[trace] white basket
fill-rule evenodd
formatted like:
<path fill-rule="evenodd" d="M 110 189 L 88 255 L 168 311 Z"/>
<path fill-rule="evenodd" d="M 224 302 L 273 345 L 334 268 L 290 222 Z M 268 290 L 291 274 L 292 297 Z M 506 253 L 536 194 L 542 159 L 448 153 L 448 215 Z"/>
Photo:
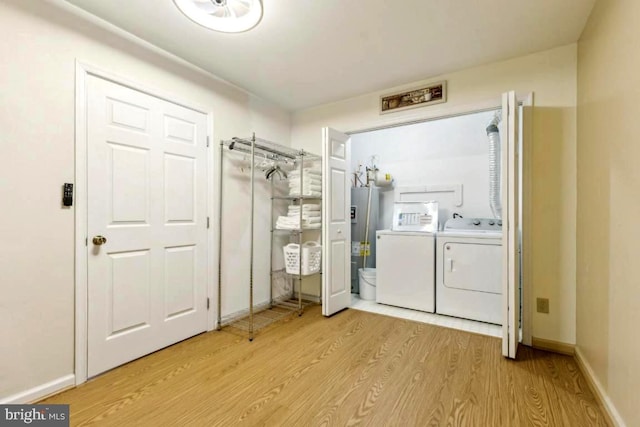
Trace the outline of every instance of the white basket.
<path fill-rule="evenodd" d="M 302 275 L 308 275 L 316 273 L 320 270 L 321 262 L 321 245 L 313 241 L 305 242 L 302 246 Z M 295 243 L 291 243 L 283 247 L 285 266 L 286 272 L 290 274 L 300 274 L 299 259 L 300 245 Z"/>

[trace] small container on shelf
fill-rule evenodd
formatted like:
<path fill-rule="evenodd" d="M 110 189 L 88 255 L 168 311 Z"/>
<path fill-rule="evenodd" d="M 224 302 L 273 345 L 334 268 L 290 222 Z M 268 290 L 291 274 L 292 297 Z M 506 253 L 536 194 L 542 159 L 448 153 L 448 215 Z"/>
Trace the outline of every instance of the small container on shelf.
<path fill-rule="evenodd" d="M 302 275 L 308 275 L 316 273 L 320 271 L 321 261 L 321 245 L 313 241 L 303 243 L 302 248 Z M 299 275 L 300 271 L 299 265 L 300 255 L 300 245 L 296 243 L 291 243 L 283 247 L 286 273 Z"/>

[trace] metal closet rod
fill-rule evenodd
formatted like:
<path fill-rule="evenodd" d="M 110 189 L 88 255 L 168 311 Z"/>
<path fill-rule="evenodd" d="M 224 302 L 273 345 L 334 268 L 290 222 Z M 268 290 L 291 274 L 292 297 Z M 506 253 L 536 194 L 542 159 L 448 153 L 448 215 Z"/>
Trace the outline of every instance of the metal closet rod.
<path fill-rule="evenodd" d="M 279 149 L 273 148 L 257 141 L 263 141 L 268 143 L 268 141 L 261 140 L 257 138 L 254 145 L 251 139 L 246 139 L 234 137 L 230 140 L 223 141 L 221 142 L 231 150 L 236 150 L 244 152 L 250 152 L 250 149 L 253 145 L 256 149 L 279 156 L 284 157 L 288 159 L 295 160 L 300 153 L 298 150 L 292 151 L 291 153 L 287 153 Z M 250 148 L 238 147 L 236 148 L 237 143 L 243 145 Z"/>
<path fill-rule="evenodd" d="M 268 159 L 276 161 L 280 161 L 282 160 L 280 155 L 273 153 L 262 153 L 261 151 L 260 155 L 264 154 L 266 157 Z M 231 151 L 248 154 L 251 154 L 251 150 L 247 148 L 241 147 L 235 146 L 237 147 L 232 148 Z M 290 157 L 286 157 L 286 161 L 290 161 Z"/>

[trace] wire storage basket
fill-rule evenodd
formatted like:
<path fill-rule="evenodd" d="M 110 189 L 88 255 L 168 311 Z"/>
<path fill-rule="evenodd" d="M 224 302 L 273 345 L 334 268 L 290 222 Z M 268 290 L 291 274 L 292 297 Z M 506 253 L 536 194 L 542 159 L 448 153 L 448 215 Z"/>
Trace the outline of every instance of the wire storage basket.
<path fill-rule="evenodd" d="M 302 248 L 302 275 L 309 275 L 319 272 L 321 264 L 321 245 L 313 241 L 303 243 Z M 299 274 L 300 250 L 300 245 L 296 243 L 291 243 L 283 247 L 286 272 L 290 274 Z"/>

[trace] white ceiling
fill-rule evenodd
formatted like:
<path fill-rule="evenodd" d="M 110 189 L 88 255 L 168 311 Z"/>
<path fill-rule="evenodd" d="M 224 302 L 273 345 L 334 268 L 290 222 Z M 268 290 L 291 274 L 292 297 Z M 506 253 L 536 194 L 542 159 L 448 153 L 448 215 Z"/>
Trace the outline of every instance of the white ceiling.
<path fill-rule="evenodd" d="M 71 3 L 143 39 L 288 110 L 295 110 L 419 80 L 469 67 L 543 50 L 577 41 L 595 1 L 591 0 L 263 0 L 265 13 L 261 23 L 251 31 L 237 34 L 218 33 L 196 25 L 180 13 L 171 0 L 66 0 Z"/>

